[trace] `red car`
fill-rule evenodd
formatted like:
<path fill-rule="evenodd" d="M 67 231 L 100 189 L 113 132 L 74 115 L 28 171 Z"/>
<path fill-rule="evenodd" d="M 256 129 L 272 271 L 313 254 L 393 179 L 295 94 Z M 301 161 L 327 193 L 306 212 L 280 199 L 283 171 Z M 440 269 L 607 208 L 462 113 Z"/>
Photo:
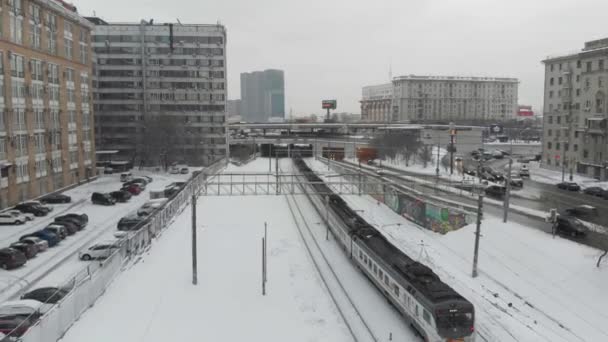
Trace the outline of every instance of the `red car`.
<path fill-rule="evenodd" d="M 133 195 L 138 195 L 140 194 L 142 190 L 140 186 L 136 184 L 131 184 L 129 185 L 124 187 L 120 190 L 125 190 L 132 194 Z"/>

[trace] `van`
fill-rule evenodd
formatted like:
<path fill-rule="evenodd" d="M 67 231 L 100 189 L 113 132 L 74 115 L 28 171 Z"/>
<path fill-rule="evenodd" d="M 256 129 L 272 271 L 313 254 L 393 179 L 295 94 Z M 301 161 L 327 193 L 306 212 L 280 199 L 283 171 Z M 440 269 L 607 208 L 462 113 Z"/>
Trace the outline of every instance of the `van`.
<path fill-rule="evenodd" d="M 121 173 L 120 177 L 120 181 L 123 182 L 131 181 L 133 178 L 132 174 L 129 172 L 125 172 L 127 173 Z"/>

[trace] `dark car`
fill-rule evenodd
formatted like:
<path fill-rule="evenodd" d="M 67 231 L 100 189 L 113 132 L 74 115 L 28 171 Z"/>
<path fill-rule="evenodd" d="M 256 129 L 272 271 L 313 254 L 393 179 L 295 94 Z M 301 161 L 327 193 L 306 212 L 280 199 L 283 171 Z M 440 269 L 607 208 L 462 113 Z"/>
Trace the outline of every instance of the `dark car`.
<path fill-rule="evenodd" d="M 131 180 L 123 183 L 123 187 L 134 184 L 140 185 L 140 187 L 143 185 L 144 186 L 148 184 L 149 183 L 147 179 L 138 177 L 139 178 L 134 178 Z M 139 184 L 143 184 L 141 185 Z"/>
<path fill-rule="evenodd" d="M 140 183 L 133 183 L 125 186 L 120 190 L 127 191 L 133 195 L 138 195 L 141 193 L 142 189 L 139 184 Z"/>
<path fill-rule="evenodd" d="M 588 187 L 583 190 L 583 193 L 590 195 L 601 197 L 604 197 L 605 191 L 605 190 L 600 187 Z"/>
<path fill-rule="evenodd" d="M 38 231 L 25 235 L 20 238 L 20 240 L 27 237 L 34 236 L 32 237 L 37 237 L 48 242 L 48 247 L 52 247 L 56 245 L 60 242 L 60 238 L 53 232 L 49 230 L 43 229 Z"/>
<path fill-rule="evenodd" d="M 65 297 L 70 291 L 64 288 L 50 287 L 42 287 L 29 292 L 21 296 L 21 300 L 26 299 L 36 300 L 43 303 L 50 304 L 55 304 Z"/>
<path fill-rule="evenodd" d="M 48 209 L 38 205 L 31 203 L 23 203 L 16 205 L 14 208 L 19 211 L 25 213 L 30 213 L 36 216 L 45 216 L 50 212 Z"/>
<path fill-rule="evenodd" d="M 131 216 L 126 216 L 120 219 L 117 225 L 117 229 L 120 231 L 128 231 L 135 230 L 138 226 L 138 225 L 143 222 L 147 220 L 145 219 L 147 218 L 136 215 L 129 215 Z"/>
<path fill-rule="evenodd" d="M 45 203 L 50 203 L 54 204 L 61 203 L 70 203 L 71 201 L 71 197 L 67 195 L 61 194 L 50 194 L 40 198 L 40 202 Z"/>
<path fill-rule="evenodd" d="M 153 182 L 153 178 L 148 176 L 141 176 L 141 178 L 143 178 L 147 180 L 147 183 L 151 183 Z"/>
<path fill-rule="evenodd" d="M 471 168 L 466 168 L 464 171 L 465 174 L 472 176 L 476 176 L 476 174 L 477 174 L 475 169 Z"/>
<path fill-rule="evenodd" d="M 108 194 L 104 193 L 94 192 L 92 195 L 91 200 L 93 204 L 109 205 L 113 205 L 117 202 Z"/>
<path fill-rule="evenodd" d="M 30 259 L 36 256 L 38 252 L 38 248 L 35 245 L 22 242 L 15 242 L 10 245 L 10 249 L 11 248 L 15 249 L 21 252 L 25 255 L 27 259 Z"/>
<path fill-rule="evenodd" d="M 88 224 L 88 215 L 86 214 L 69 213 L 64 215 L 56 217 L 54 221 L 58 221 L 62 219 L 67 218 L 80 222 L 83 228 Z"/>
<path fill-rule="evenodd" d="M 560 182 L 562 183 L 558 183 L 557 186 L 560 190 L 561 189 L 572 191 L 579 191 L 580 189 L 580 187 L 577 183 L 573 182 Z"/>
<path fill-rule="evenodd" d="M 594 207 L 589 205 L 581 205 L 571 208 L 565 209 L 565 214 L 576 217 L 582 218 L 586 218 L 597 217 L 598 213 L 597 208 Z"/>
<path fill-rule="evenodd" d="M 61 217 L 59 218 L 55 218 L 55 220 L 52 224 L 60 225 L 65 227 L 68 231 L 69 235 L 72 235 L 77 232 L 83 229 L 84 227 L 81 223 L 81 222 L 75 219 L 67 217 Z"/>
<path fill-rule="evenodd" d="M 484 189 L 486 190 L 485 191 L 486 195 L 489 196 L 497 198 L 503 198 L 506 193 L 506 190 L 504 186 L 495 185 L 491 185 Z"/>
<path fill-rule="evenodd" d="M 510 184 L 512 187 L 521 188 L 524 186 L 524 182 L 522 178 L 519 178 L 512 175 L 510 180 Z"/>
<path fill-rule="evenodd" d="M 587 231 L 583 224 L 577 219 L 573 217 L 569 216 L 565 216 L 559 215 L 554 225 L 555 233 L 567 235 L 574 237 L 581 236 L 585 236 Z"/>
<path fill-rule="evenodd" d="M 55 224 L 51 224 L 44 228 L 44 229 L 52 232 L 56 234 L 61 240 L 65 239 L 68 235 L 68 232 L 65 226 Z"/>
<path fill-rule="evenodd" d="M 5 270 L 12 269 L 19 267 L 25 264 L 27 260 L 25 254 L 20 251 L 16 249 L 10 248 L 2 248 L 0 251 L 0 268 Z"/>
<path fill-rule="evenodd" d="M 2 342 L 7 341 L 15 341 L 25 333 L 37 320 L 23 315 L 2 315 L 0 318 L 0 333 L 4 334 L 6 337 L 0 340 Z"/>
<path fill-rule="evenodd" d="M 110 193 L 110 196 L 116 200 L 118 202 L 126 202 L 130 200 L 132 196 L 130 192 L 125 190 L 120 190 L 118 191 L 114 191 Z"/>

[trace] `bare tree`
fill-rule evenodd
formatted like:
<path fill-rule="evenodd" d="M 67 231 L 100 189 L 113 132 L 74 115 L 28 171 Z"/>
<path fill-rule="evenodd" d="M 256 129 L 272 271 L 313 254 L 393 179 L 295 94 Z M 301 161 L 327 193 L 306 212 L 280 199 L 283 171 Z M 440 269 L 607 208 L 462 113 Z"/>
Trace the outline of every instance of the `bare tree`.
<path fill-rule="evenodd" d="M 371 145 L 377 149 L 379 157 L 384 159 L 387 157 L 393 159 L 399 155 L 405 159 L 407 167 L 412 156 L 418 152 L 422 144 L 419 138 L 418 132 L 409 132 L 400 132 L 388 133 L 378 136 L 371 141 Z"/>
<path fill-rule="evenodd" d="M 142 141 L 144 148 L 144 164 L 149 165 L 159 165 L 165 162 L 169 164 L 177 160 L 184 153 L 180 149 L 180 145 L 183 143 L 185 130 L 183 124 L 178 118 L 173 116 L 160 114 L 147 117 L 145 123 L 144 132 Z"/>
<path fill-rule="evenodd" d="M 428 148 L 430 147 L 428 145 L 424 144 L 422 148 L 420 149 L 418 153 L 418 157 L 423 163 L 424 168 L 426 168 L 428 164 L 432 159 L 432 150 Z"/>

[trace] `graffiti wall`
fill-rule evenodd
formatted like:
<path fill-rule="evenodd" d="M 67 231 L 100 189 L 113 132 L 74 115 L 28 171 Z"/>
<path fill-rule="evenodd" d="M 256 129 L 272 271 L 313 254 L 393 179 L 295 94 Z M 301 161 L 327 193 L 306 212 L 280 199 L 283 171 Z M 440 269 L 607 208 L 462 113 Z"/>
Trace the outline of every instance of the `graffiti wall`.
<path fill-rule="evenodd" d="M 400 196 L 401 194 L 396 191 L 393 187 L 387 186 L 385 187 L 384 198 L 384 203 L 396 213 L 400 213 Z"/>
<path fill-rule="evenodd" d="M 420 225 L 420 226 L 427 227 L 425 208 L 426 204 L 423 200 L 400 192 L 399 197 L 399 211 L 396 211 L 406 218 Z"/>
<path fill-rule="evenodd" d="M 427 223 L 427 228 L 442 234 L 461 228 L 469 223 L 465 214 L 456 210 L 442 206 L 426 203 L 426 209 L 425 211 Z"/>

